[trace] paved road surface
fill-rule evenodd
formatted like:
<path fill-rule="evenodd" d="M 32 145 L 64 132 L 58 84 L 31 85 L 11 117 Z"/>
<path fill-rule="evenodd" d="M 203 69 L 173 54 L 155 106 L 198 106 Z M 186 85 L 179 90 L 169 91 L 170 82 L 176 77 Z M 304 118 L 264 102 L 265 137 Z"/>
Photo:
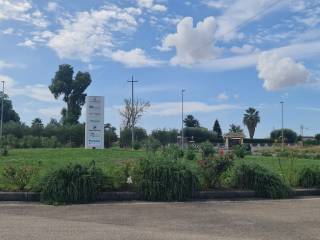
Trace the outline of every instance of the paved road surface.
<path fill-rule="evenodd" d="M 270 201 L 218 201 L 187 203 L 122 203 L 64 206 L 56 207 L 37 204 L 7 203 L 0 203 L 0 240 L 100 240 L 104 239 L 111 240 L 123 239 L 128 240 L 191 240 L 212 240 L 273 239 L 277 240 L 288 239 L 311 240 L 320 239 L 320 198 L 311 198 L 307 199 Z"/>

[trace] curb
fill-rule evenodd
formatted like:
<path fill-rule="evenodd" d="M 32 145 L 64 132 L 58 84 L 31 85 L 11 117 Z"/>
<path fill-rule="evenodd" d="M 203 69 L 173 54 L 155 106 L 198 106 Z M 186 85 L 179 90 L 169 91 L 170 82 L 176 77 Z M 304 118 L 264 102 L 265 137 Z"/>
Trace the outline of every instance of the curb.
<path fill-rule="evenodd" d="M 224 199 L 228 200 L 237 199 L 248 199 L 257 197 L 254 191 L 248 191 L 235 190 L 231 191 L 205 191 L 197 192 L 192 200 L 207 200 Z M 135 192 L 100 192 L 97 197 L 96 202 L 117 201 L 137 201 L 142 200 L 139 194 Z M 10 201 L 39 202 L 40 200 L 40 193 L 30 192 L 0 192 L 0 201 Z M 320 196 L 320 189 L 293 189 L 293 196 L 297 197 Z"/>

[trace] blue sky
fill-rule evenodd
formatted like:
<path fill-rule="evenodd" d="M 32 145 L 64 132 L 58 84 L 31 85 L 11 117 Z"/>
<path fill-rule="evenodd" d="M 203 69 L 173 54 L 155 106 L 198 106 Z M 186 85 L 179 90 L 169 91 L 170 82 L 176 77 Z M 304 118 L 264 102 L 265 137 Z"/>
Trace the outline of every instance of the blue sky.
<path fill-rule="evenodd" d="M 22 121 L 28 123 L 37 116 L 47 122 L 51 117 L 60 119 L 60 111 L 64 104 L 61 100 L 54 100 L 47 87 L 50 83 L 59 64 L 67 63 L 72 65 L 76 71 L 90 71 L 93 81 L 87 92 L 90 95 L 101 95 L 106 97 L 106 121 L 119 128 L 121 121 L 119 112 L 123 99 L 130 96 L 130 86 L 127 82 L 133 74 L 139 82 L 136 86 L 137 97 L 151 102 L 151 107 L 139 124 L 149 130 L 157 128 L 179 128 L 181 116 L 180 93 L 182 88 L 186 89 L 185 98 L 186 114 L 190 113 L 200 120 L 200 124 L 211 129 L 215 119 L 219 119 L 222 129 L 226 132 L 230 123 L 242 125 L 243 111 L 250 106 L 257 108 L 262 116 L 256 132 L 256 137 L 267 137 L 272 129 L 281 127 L 281 110 L 280 101 L 285 100 L 285 126 L 299 132 L 301 123 L 306 127 L 305 135 L 312 135 L 320 131 L 319 121 L 320 115 L 319 95 L 320 51 L 320 4 L 318 0 L 201 0 L 197 1 L 143 0 L 104 1 L 98 0 L 56 1 L 32 0 L 0 0 L 0 80 L 6 81 L 6 91 L 13 101 L 14 107 L 20 114 Z"/>

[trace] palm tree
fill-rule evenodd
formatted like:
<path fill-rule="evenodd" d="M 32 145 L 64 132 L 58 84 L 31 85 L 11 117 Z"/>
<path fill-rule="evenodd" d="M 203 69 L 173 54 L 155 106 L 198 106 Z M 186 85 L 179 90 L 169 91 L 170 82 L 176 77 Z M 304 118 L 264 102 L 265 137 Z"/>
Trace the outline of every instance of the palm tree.
<path fill-rule="evenodd" d="M 243 120 L 244 125 L 246 125 L 248 129 L 249 133 L 251 139 L 253 139 L 256 127 L 257 127 L 257 125 L 260 121 L 259 111 L 258 111 L 250 106 L 245 112 Z"/>

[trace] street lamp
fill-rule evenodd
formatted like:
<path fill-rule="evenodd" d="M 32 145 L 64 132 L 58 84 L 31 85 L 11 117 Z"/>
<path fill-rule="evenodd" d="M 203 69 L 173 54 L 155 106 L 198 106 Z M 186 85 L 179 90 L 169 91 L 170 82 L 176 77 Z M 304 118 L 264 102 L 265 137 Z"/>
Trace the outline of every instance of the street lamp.
<path fill-rule="evenodd" d="M 282 137 L 282 152 L 284 149 L 284 115 L 283 117 L 284 113 L 283 115 L 284 111 L 284 103 L 283 101 L 279 102 L 281 103 L 282 119 L 282 129 L 281 133 Z"/>
<path fill-rule="evenodd" d="M 181 149 L 184 150 L 184 130 L 183 132 L 184 125 L 184 121 L 183 123 L 184 117 L 184 93 L 187 91 L 184 89 L 181 90 L 182 104 L 182 112 L 181 127 Z"/>

